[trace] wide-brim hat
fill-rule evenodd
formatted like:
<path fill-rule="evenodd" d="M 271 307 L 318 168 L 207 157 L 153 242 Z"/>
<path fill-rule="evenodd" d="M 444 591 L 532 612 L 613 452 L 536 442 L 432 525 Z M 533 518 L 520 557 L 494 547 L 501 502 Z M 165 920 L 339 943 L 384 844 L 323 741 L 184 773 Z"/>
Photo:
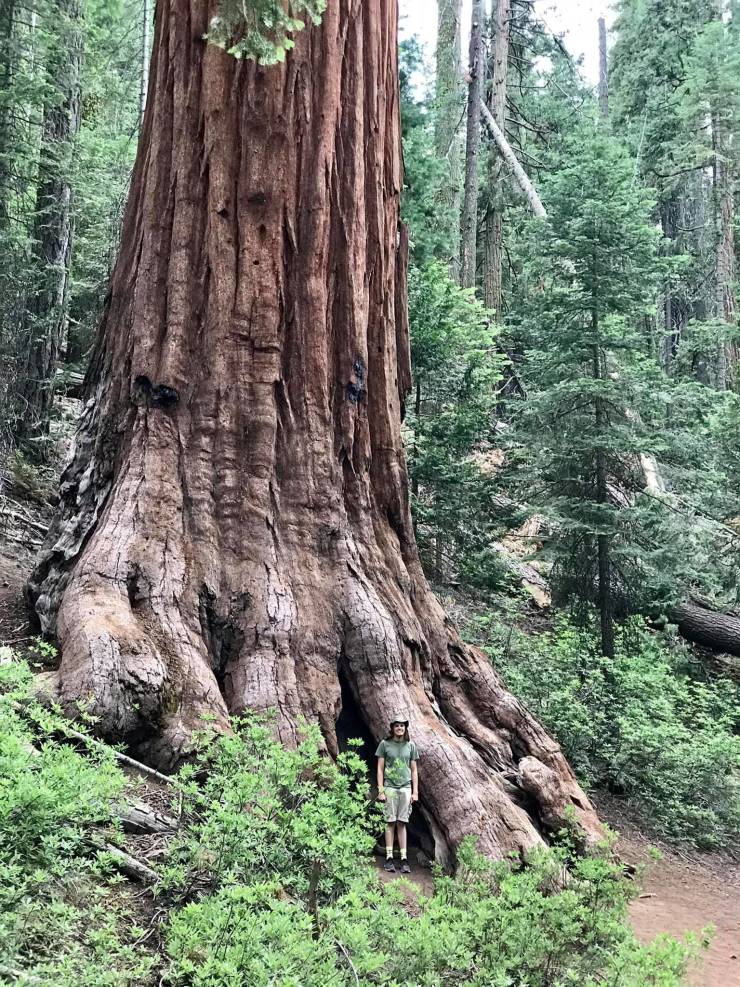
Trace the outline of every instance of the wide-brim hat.
<path fill-rule="evenodd" d="M 389 721 L 391 726 L 396 723 L 401 723 L 408 728 L 409 722 L 408 718 L 404 715 L 395 715 Z"/>

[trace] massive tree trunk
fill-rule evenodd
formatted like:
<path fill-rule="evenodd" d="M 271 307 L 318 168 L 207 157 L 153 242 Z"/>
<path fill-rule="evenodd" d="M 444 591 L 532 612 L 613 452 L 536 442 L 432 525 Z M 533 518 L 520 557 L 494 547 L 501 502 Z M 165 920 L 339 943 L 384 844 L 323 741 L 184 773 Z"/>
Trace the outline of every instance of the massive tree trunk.
<path fill-rule="evenodd" d="M 444 215 L 450 219 L 451 231 L 451 252 L 449 261 L 450 275 L 458 284 L 460 279 L 460 232 L 459 221 L 461 206 L 462 158 L 462 118 L 464 110 L 464 87 L 462 77 L 461 46 L 461 20 L 462 0 L 438 0 L 438 33 L 436 55 L 436 89 L 435 150 L 437 157 L 444 161 L 447 173 L 441 205 Z"/>
<path fill-rule="evenodd" d="M 488 207 L 486 217 L 484 275 L 484 304 L 500 317 L 503 307 L 502 257 L 503 253 L 503 224 L 502 155 L 496 145 L 489 158 L 488 181 Z M 490 106 L 491 115 L 503 134 L 506 130 L 506 106 L 511 16 L 511 0 L 495 0 L 493 22 L 493 43 L 491 53 L 491 81 Z"/>
<path fill-rule="evenodd" d="M 48 92 L 44 108 L 37 194 L 32 244 L 33 281 L 31 293 L 27 300 L 27 323 L 25 328 L 18 386 L 18 416 L 15 432 L 18 439 L 42 436 L 48 431 L 53 395 L 53 386 L 59 354 L 66 335 L 68 313 L 67 308 L 72 229 L 71 196 L 72 144 L 80 126 L 80 70 L 82 53 L 81 16 L 79 0 L 56 0 L 54 10 L 60 20 L 53 28 L 57 33 L 49 53 L 46 73 Z"/>
<path fill-rule="evenodd" d="M 235 60 L 202 40 L 215 5 L 196 0 L 159 0 L 150 90 L 119 257 L 92 362 L 86 403 L 71 463 L 62 480 L 60 511 L 29 587 L 44 633 L 58 635 L 63 661 L 53 684 L 65 708 L 90 695 L 103 734 L 127 741 L 139 755 L 167 767 L 181 759 L 204 712 L 226 730 L 230 713 L 274 709 L 279 737 L 295 743 L 301 716 L 320 725 L 329 752 L 337 752 L 337 717 L 348 703 L 374 738 L 384 735 L 392 710 L 407 710 L 421 755 L 421 807 L 442 862 L 468 832 L 478 834 L 483 851 L 496 855 L 531 846 L 573 806 L 586 834 L 597 833 L 595 816 L 555 743 L 505 688 L 485 656 L 463 644 L 424 581 L 411 524 L 400 420 L 410 383 L 406 304 L 406 234 L 398 232 L 401 173 L 395 0 L 338 0 L 328 5 L 322 26 L 301 33 L 285 64 L 267 69 Z"/>
<path fill-rule="evenodd" d="M 480 131 L 482 86 L 484 62 L 483 39 L 482 35 L 484 11 L 482 0 L 473 0 L 470 38 L 466 146 L 465 153 L 464 189 L 461 219 L 461 285 L 467 288 L 475 286 L 477 254 L 478 199 L 478 166 L 480 147 Z"/>

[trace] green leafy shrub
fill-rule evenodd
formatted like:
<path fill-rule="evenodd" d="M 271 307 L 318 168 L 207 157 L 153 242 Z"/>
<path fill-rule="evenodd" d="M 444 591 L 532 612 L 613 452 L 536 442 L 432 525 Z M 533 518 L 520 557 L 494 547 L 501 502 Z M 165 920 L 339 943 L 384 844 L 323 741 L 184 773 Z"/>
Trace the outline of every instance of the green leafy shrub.
<path fill-rule="evenodd" d="M 604 658 L 593 635 L 562 620 L 555 632 L 528 636 L 484 621 L 476 630 L 510 687 L 559 740 L 570 763 L 589 787 L 605 789 L 626 798 L 659 835 L 709 848 L 731 844 L 740 826 L 740 784 L 739 689 L 729 680 L 704 681 L 693 676 L 686 649 L 677 641 L 648 632 L 639 622 L 630 623 L 620 638 L 614 661 Z"/>
<path fill-rule="evenodd" d="M 94 748 L 84 755 L 51 739 L 60 721 L 54 714 L 29 701 L 31 674 L 27 667 L 12 664 L 0 667 L 0 687 L 4 693 L 0 708 L 0 842 L 4 859 L 30 865 L 50 863 L 62 854 L 71 854 L 81 840 L 81 827 L 87 823 L 105 823 L 111 819 L 111 802 L 122 790 L 125 780 L 111 756 Z M 18 709 L 22 701 L 26 712 L 22 716 Z"/>
<path fill-rule="evenodd" d="M 235 735 L 214 737 L 206 732 L 200 737 L 195 762 L 181 771 L 180 778 L 185 826 L 181 837 L 172 847 L 165 885 L 186 890 L 196 881 L 204 881 L 213 888 L 262 880 L 277 880 L 293 894 L 307 895 L 312 873 L 320 874 L 318 893 L 327 897 L 347 885 L 374 844 L 367 800 L 366 765 L 351 749 L 332 762 L 321 750 L 319 729 L 305 726 L 298 746 L 290 751 L 273 740 L 268 722 L 251 718 L 235 724 Z"/>
<path fill-rule="evenodd" d="M 0 980 L 54 987 L 268 987 L 420 987 L 532 987 L 609 984 L 625 987 L 677 987 L 695 946 L 666 940 L 647 947 L 638 945 L 625 917 L 633 889 L 609 854 L 575 860 L 568 847 L 532 854 L 526 862 L 494 864 L 476 854 L 472 841 L 460 848 L 457 877 L 437 876 L 431 897 L 417 896 L 403 881 L 383 886 L 370 862 L 373 829 L 383 826 L 369 814 L 365 766 L 352 750 L 335 763 L 324 754 L 317 729 L 305 726 L 296 750 L 286 750 L 273 738 L 268 720 L 244 719 L 231 737 L 200 736 L 193 763 L 178 776 L 181 830 L 169 849 L 155 903 L 163 920 L 161 947 L 134 919 L 141 890 L 109 872 L 83 836 L 86 829 L 111 818 L 110 799 L 124 784 L 114 764 L 94 753 L 71 750 L 55 740 L 64 723 L 32 702 L 28 670 L 13 662 L 0 665 L 0 725 L 3 731 L 0 800 L 4 828 L 0 832 Z M 10 833 L 19 809 L 28 815 L 25 845 Z M 31 775 L 39 798 L 37 807 L 30 796 Z"/>
<path fill-rule="evenodd" d="M 688 960 L 699 951 L 696 941 L 681 944 L 665 938 L 648 947 L 639 946 L 625 918 L 630 893 L 618 866 L 604 857 L 582 859 L 573 864 L 566 880 L 567 849 L 534 852 L 523 870 L 508 864 L 493 864 L 478 855 L 471 841 L 460 849 L 460 871 L 456 877 L 438 877 L 432 897 L 419 896 L 410 910 L 399 885 L 381 885 L 368 871 L 357 877 L 350 888 L 321 912 L 318 931 L 299 902 L 287 898 L 280 884 L 259 883 L 223 889 L 208 899 L 187 906 L 174 917 L 166 940 L 171 961 L 168 983 L 184 987 L 238 987 L 245 982 L 257 987 L 325 987 L 329 984 L 389 987 L 463 987 L 567 987 L 591 987 L 605 983 L 629 987 L 678 987 Z"/>
<path fill-rule="evenodd" d="M 111 755 L 91 746 L 84 754 L 56 740 L 65 727 L 61 717 L 39 706 L 31 697 L 32 675 L 27 666 L 17 663 L 7 648 L 0 652 L 0 981 L 49 987 L 144 987 L 155 964 L 151 953 L 134 945 L 140 931 L 131 919 L 131 895 L 119 887 L 121 878 L 106 871 L 86 837 L 89 826 L 109 823 L 112 817 L 111 801 L 120 795 L 126 781 Z"/>

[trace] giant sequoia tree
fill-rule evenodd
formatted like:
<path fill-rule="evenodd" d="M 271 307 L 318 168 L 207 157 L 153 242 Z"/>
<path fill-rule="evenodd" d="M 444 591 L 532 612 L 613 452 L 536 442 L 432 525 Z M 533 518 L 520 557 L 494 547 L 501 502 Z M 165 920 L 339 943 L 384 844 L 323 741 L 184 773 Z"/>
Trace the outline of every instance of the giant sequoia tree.
<path fill-rule="evenodd" d="M 53 684 L 67 709 L 90 695 L 102 730 L 163 765 L 176 763 L 205 713 L 226 730 L 230 714 L 249 709 L 277 711 L 276 729 L 286 744 L 296 741 L 300 716 L 319 723 L 329 752 L 337 752 L 337 716 L 348 706 L 375 738 L 384 733 L 390 710 L 407 709 L 422 756 L 422 810 L 442 861 L 467 832 L 479 833 L 482 849 L 496 855 L 533 845 L 572 805 L 586 833 L 597 832 L 596 818 L 555 743 L 505 688 L 485 657 L 462 643 L 427 586 L 420 566 L 410 518 L 400 419 L 410 383 L 406 309 L 406 235 L 398 227 L 401 174 L 395 0 L 332 0 L 321 25 L 304 31 L 284 64 L 267 68 L 233 58 L 202 40 L 216 5 L 198 0 L 159 0 L 147 107 L 120 252 L 89 375 L 85 409 L 61 491 L 61 507 L 30 588 L 43 631 L 59 636 L 63 662 Z"/>

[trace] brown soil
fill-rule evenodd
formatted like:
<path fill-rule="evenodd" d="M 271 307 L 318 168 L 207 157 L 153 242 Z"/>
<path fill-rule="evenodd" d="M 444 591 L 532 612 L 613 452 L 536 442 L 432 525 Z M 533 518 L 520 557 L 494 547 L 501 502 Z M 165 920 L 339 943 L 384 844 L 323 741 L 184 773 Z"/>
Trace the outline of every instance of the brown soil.
<path fill-rule="evenodd" d="M 640 881 L 642 888 L 630 911 L 633 926 L 639 939 L 646 943 L 662 933 L 678 938 L 689 932 L 701 939 L 702 930 L 710 926 L 714 928 L 711 942 L 701 962 L 691 971 L 687 983 L 691 987 L 732 987 L 740 984 L 740 860 L 729 855 L 685 852 L 660 845 L 661 860 L 651 860 L 651 849 L 656 843 L 641 834 L 632 821 L 623 816 L 613 804 L 606 804 L 601 800 L 598 806 L 602 816 L 621 834 L 616 850 L 625 862 L 645 869 Z"/>
<path fill-rule="evenodd" d="M 710 925 L 715 927 L 714 936 L 704 958 L 691 973 L 688 982 L 693 987 L 728 987 L 740 984 L 740 877 L 737 868 L 723 879 L 710 867 L 691 862 L 686 862 L 675 856 L 664 856 L 663 860 L 653 866 L 644 878 L 642 895 L 633 903 L 631 910 L 632 922 L 639 939 L 646 943 L 662 932 L 678 938 L 690 931 L 700 937 L 702 930 Z M 644 854 L 644 847 L 621 840 L 620 849 L 625 860 L 640 861 Z"/>

